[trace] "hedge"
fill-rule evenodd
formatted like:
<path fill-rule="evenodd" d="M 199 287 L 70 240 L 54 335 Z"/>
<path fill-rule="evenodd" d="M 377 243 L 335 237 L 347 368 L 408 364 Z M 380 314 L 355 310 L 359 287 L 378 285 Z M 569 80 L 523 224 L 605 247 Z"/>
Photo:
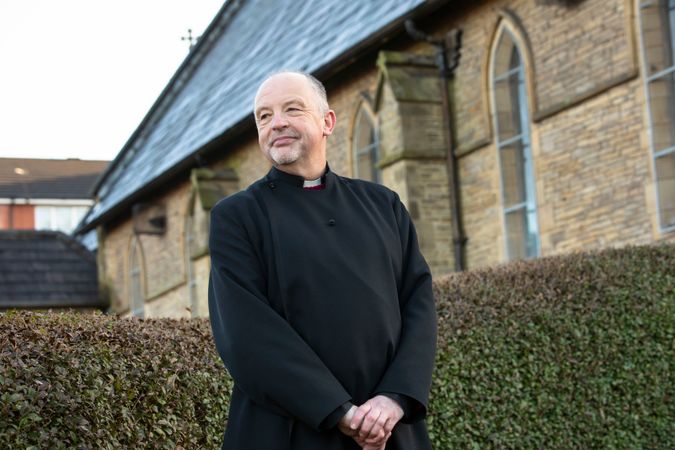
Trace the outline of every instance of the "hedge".
<path fill-rule="evenodd" d="M 436 449 L 470 448 L 521 449 L 671 449 L 675 438 L 675 362 L 674 358 L 675 290 L 675 245 L 633 247 L 547 258 L 450 276 L 435 283 L 435 291 L 439 304 L 439 349 L 431 399 L 429 426 Z"/>
<path fill-rule="evenodd" d="M 208 320 L 124 319 L 99 314 L 91 316 L 70 313 L 51 313 L 11 312 L 0 316 L 0 448 L 22 449 L 33 448 L 133 449 L 148 448 L 219 448 L 225 424 L 231 383 L 214 348 Z"/>
<path fill-rule="evenodd" d="M 675 357 L 675 245 L 624 248 L 546 258 L 453 275 L 437 280 L 434 285 L 439 314 L 439 347 L 428 419 L 429 430 L 436 450 L 459 448 L 494 449 L 666 449 L 675 441 Z M 11 312 L 0 316 L 0 448 L 219 448 L 225 423 L 231 382 L 214 350 L 208 320 L 122 319 L 113 316 Z"/>

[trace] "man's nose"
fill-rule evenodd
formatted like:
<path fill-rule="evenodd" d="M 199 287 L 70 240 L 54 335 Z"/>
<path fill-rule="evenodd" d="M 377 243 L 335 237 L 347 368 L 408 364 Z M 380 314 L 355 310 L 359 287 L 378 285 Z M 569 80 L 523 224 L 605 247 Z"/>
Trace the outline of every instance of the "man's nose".
<path fill-rule="evenodd" d="M 273 129 L 279 129 L 288 127 L 288 122 L 284 114 L 274 114 L 272 118 L 272 120 L 271 125 Z"/>

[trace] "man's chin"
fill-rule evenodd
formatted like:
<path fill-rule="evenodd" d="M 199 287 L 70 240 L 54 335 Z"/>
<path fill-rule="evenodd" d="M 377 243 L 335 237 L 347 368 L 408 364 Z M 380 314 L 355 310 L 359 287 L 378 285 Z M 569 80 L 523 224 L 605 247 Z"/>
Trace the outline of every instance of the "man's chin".
<path fill-rule="evenodd" d="M 273 150 L 269 153 L 270 158 L 274 163 L 276 165 L 287 165 L 295 163 L 299 159 L 300 155 L 299 152 L 285 152 L 287 151 L 277 152 Z"/>

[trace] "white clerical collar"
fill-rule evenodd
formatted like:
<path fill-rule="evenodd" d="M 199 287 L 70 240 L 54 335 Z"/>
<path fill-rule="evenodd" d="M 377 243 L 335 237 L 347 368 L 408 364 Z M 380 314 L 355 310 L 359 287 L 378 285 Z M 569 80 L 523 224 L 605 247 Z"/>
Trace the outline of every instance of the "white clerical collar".
<path fill-rule="evenodd" d="M 318 186 L 322 184 L 322 177 L 320 177 L 314 180 L 304 180 L 303 184 L 303 188 L 313 187 Z"/>

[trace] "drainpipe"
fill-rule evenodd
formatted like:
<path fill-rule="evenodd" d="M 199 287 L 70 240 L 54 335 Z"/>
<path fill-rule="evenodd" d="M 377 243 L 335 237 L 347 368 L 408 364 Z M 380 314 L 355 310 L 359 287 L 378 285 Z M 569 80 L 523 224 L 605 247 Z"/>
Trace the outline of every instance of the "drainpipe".
<path fill-rule="evenodd" d="M 454 248 L 455 271 L 461 271 L 465 269 L 465 248 L 467 240 L 463 230 L 461 212 L 458 161 L 455 151 L 455 145 L 452 134 L 453 126 L 451 111 L 450 96 L 448 84 L 453 79 L 455 70 L 459 63 L 461 44 L 461 29 L 454 29 L 448 32 L 444 39 L 436 39 L 416 28 L 413 20 L 405 20 L 405 26 L 406 30 L 411 38 L 418 41 L 426 42 L 434 46 L 436 50 L 436 59 L 442 86 L 442 111 L 445 124 L 446 162 L 448 177 L 450 205 L 452 213 L 452 233 Z M 450 48 L 452 64 L 448 60 L 448 52 Z"/>

